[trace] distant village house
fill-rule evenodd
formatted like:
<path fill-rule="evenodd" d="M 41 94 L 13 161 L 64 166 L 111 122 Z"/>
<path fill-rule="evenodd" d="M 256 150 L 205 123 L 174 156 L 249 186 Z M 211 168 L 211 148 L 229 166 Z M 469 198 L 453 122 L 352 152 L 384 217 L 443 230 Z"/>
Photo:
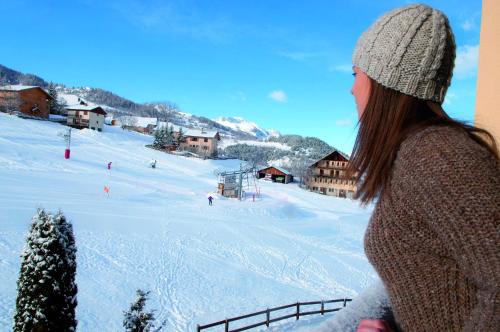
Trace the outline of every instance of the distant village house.
<path fill-rule="evenodd" d="M 280 167 L 275 166 L 271 166 L 262 169 L 257 172 L 257 175 L 259 179 L 263 178 L 274 182 L 277 182 L 286 184 L 290 182 L 293 182 L 293 175 L 288 171 Z"/>
<path fill-rule="evenodd" d="M 309 174 L 306 178 L 305 184 L 309 190 L 326 195 L 347 198 L 352 198 L 356 190 L 356 182 L 354 178 L 346 178 L 346 171 L 349 161 L 348 157 L 339 151 L 336 150 L 316 162 L 309 167 Z"/>
<path fill-rule="evenodd" d="M 86 128 L 101 131 L 103 127 L 105 119 L 106 113 L 100 106 L 77 105 L 73 105 L 66 108 L 67 112 L 67 125 L 73 127 L 81 129 Z"/>
<path fill-rule="evenodd" d="M 199 155 L 204 156 L 216 156 L 217 152 L 218 142 L 221 139 L 219 133 L 216 131 L 211 131 L 203 129 L 187 129 L 183 134 L 184 138 L 179 145 L 179 149 L 191 151 Z"/>
<path fill-rule="evenodd" d="M 49 102 L 52 98 L 47 91 L 38 86 L 8 85 L 0 87 L 0 109 L 5 112 L 14 112 L 16 111 L 24 114 L 30 116 L 48 119 L 49 117 Z"/>

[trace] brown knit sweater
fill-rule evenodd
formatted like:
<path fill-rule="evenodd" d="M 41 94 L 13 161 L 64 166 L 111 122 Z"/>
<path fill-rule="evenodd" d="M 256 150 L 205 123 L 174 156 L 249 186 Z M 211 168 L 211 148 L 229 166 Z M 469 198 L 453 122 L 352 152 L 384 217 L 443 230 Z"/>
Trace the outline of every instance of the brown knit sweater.
<path fill-rule="evenodd" d="M 498 161 L 466 134 L 455 129 L 432 126 L 412 135 L 403 142 L 395 160 L 389 187 L 377 203 L 365 236 L 365 248 L 367 256 L 378 272 L 388 291 L 396 319 L 403 331 L 500 331 L 500 166 Z"/>

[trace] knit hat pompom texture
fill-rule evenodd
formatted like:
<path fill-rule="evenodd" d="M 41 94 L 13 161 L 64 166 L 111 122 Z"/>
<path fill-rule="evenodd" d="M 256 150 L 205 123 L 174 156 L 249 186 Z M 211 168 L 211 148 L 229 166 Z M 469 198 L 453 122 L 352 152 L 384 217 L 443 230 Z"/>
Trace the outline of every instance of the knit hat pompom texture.
<path fill-rule="evenodd" d="M 362 34 L 358 41 L 353 54 L 353 64 L 359 68 L 372 79 L 384 86 L 421 99 L 442 103 L 451 80 L 455 57 L 455 41 L 447 17 L 441 12 L 428 6 L 420 4 L 415 4 L 393 10 L 383 15 L 367 30 Z"/>

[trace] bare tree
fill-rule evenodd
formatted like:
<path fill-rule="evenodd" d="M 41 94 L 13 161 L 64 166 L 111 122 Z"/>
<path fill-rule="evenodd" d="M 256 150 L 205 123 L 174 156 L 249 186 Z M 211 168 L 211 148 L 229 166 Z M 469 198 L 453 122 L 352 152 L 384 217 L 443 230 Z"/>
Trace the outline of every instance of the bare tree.
<path fill-rule="evenodd" d="M 18 93 L 13 91 L 4 91 L 0 96 L 0 111 L 8 113 L 12 113 L 20 110 L 21 104 L 22 106 L 22 101 Z"/>
<path fill-rule="evenodd" d="M 136 127 L 138 123 L 136 117 L 130 116 L 121 116 L 120 119 L 122 129 L 133 127 Z"/>
<path fill-rule="evenodd" d="M 166 102 L 167 103 L 162 103 L 155 105 L 154 109 L 152 112 L 152 116 L 156 118 L 158 122 L 162 122 L 169 123 L 172 118 L 173 113 L 178 110 L 178 106 L 174 103 Z"/>
<path fill-rule="evenodd" d="M 289 167 L 291 172 L 293 173 L 295 177 L 299 177 L 300 179 L 300 186 L 304 186 L 307 179 L 311 174 L 311 168 L 309 167 L 311 163 L 311 160 L 305 156 L 300 157 L 300 158 L 293 160 Z"/>

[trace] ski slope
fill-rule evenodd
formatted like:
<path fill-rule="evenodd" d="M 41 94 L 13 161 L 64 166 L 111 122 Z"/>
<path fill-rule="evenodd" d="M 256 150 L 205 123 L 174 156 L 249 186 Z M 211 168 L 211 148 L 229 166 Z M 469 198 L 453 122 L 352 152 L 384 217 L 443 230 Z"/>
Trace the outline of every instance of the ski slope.
<path fill-rule="evenodd" d="M 78 331 L 122 331 L 123 313 L 134 299 L 136 288 L 152 291 L 147 307 L 156 310 L 157 321 L 165 321 L 165 331 L 192 331 L 201 324 L 293 302 L 354 296 L 377 278 L 364 255 L 362 239 L 372 208 L 362 208 L 353 201 L 323 196 L 300 189 L 294 184 L 285 185 L 258 181 L 262 196 L 254 202 L 251 197 L 256 187 L 248 188 L 247 200 L 239 201 L 220 197 L 214 193 L 217 181 L 213 171 L 240 167 L 238 162 L 191 159 L 162 153 L 143 147 L 152 142 L 152 137 L 114 127 L 105 126 L 104 131 L 73 130 L 71 160 L 63 159 L 65 144 L 60 134 L 67 128 L 56 123 L 20 119 L 0 112 L 0 331 L 10 330 L 15 307 L 16 283 L 20 265 L 20 254 L 36 207 L 43 207 L 51 211 L 61 209 L 73 224 L 77 247 Z M 301 319 L 297 324 L 293 319 L 273 326 L 272 331 L 298 331 L 326 319 L 327 315 Z M 213 206 L 208 206 L 207 198 L 210 194 L 216 198 Z M 149 168 L 150 159 L 157 159 L 157 169 Z M 103 191 L 104 185 L 110 188 L 109 198 Z M 111 160 L 113 165 L 110 171 L 106 167 Z"/>

